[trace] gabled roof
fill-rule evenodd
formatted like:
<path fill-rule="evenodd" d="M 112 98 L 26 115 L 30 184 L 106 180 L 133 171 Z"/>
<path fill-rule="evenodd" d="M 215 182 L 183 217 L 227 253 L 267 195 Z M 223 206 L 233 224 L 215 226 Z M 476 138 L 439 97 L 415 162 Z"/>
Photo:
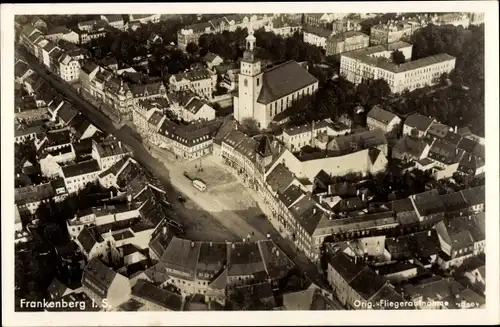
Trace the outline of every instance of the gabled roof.
<path fill-rule="evenodd" d="M 427 143 L 420 139 L 409 136 L 405 136 L 398 140 L 394 146 L 393 151 L 395 150 L 401 152 L 399 153 L 408 154 L 416 158 L 420 158 L 428 145 Z"/>
<path fill-rule="evenodd" d="M 28 64 L 27 65 L 24 61 L 18 60 L 20 61 L 17 61 L 14 67 L 16 77 L 21 77 L 27 73 L 30 68 Z"/>
<path fill-rule="evenodd" d="M 172 311 L 181 311 L 183 302 L 182 296 L 158 287 L 144 280 L 138 280 L 136 284 L 132 289 L 132 295 L 142 299 L 148 301 Z"/>
<path fill-rule="evenodd" d="M 89 253 L 93 248 L 97 242 L 92 233 L 86 228 L 84 228 L 79 234 L 77 238 L 80 243 L 86 252 Z"/>
<path fill-rule="evenodd" d="M 416 129 L 423 132 L 426 132 L 427 130 L 435 120 L 432 118 L 425 116 L 422 115 L 418 113 L 414 113 L 416 114 L 411 115 L 406 119 L 404 124 L 408 126 Z"/>
<path fill-rule="evenodd" d="M 276 192 L 283 193 L 293 181 L 295 177 L 285 165 L 280 163 L 267 175 L 266 181 L 271 188 Z"/>
<path fill-rule="evenodd" d="M 381 106 L 377 105 L 376 105 L 368 112 L 367 117 L 370 118 L 387 125 L 388 124 L 394 119 L 398 117 L 398 116 L 391 112 L 382 108 Z"/>
<path fill-rule="evenodd" d="M 92 258 L 89 262 L 85 268 L 83 274 L 82 281 L 82 285 L 90 289 L 104 299 L 107 295 L 107 292 L 113 281 L 117 275 L 117 273 L 108 267 L 100 260 L 96 258 Z"/>
<path fill-rule="evenodd" d="M 432 190 L 420 193 L 412 195 L 411 197 L 416 209 L 422 216 L 426 216 L 437 213 L 444 212 L 445 210 L 445 206 L 441 199 L 441 198 L 437 190 Z"/>
<path fill-rule="evenodd" d="M 60 109 L 59 108 L 58 115 L 59 119 L 63 121 L 65 124 L 69 124 L 73 118 L 77 116 L 78 112 L 74 106 L 67 102 L 65 102 Z"/>
<path fill-rule="evenodd" d="M 433 143 L 429 151 L 428 158 L 441 162 L 448 165 L 456 163 L 459 163 L 461 159 L 464 154 L 464 151 L 443 140 L 436 139 Z"/>
<path fill-rule="evenodd" d="M 185 276 L 181 276 L 184 278 L 195 279 L 195 272 L 199 254 L 200 248 L 200 243 L 175 237 L 170 241 L 170 242 L 162 257 L 161 258 L 161 262 L 166 265 L 166 267 L 186 273 L 189 277 Z"/>
<path fill-rule="evenodd" d="M 89 160 L 82 162 L 78 163 L 69 165 L 62 167 L 62 170 L 64 178 L 73 177 L 100 171 L 99 163 L 95 160 Z"/>
<path fill-rule="evenodd" d="M 481 204 L 484 204 L 485 200 L 485 186 L 484 185 L 462 190 L 461 192 L 464 198 L 469 206 L 473 206 Z"/>
<path fill-rule="evenodd" d="M 267 104 L 289 95 L 299 90 L 312 85 L 319 81 L 305 69 L 295 61 L 289 61 L 271 68 L 263 72 L 262 79 L 262 87 L 257 102 L 263 104 Z"/>

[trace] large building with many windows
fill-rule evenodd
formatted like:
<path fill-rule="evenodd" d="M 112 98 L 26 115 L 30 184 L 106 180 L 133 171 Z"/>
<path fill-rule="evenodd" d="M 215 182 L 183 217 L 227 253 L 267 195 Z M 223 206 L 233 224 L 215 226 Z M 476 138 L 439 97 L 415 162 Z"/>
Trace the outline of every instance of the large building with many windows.
<path fill-rule="evenodd" d="M 267 128 L 269 124 L 275 116 L 289 108 L 293 102 L 302 96 L 316 92 L 318 88 L 318 80 L 305 69 L 295 61 L 289 61 L 262 71 L 261 66 L 261 61 L 255 57 L 254 51 L 255 47 L 256 39 L 251 30 L 246 40 L 246 50 L 241 61 L 241 67 L 239 75 L 238 94 L 234 99 L 234 116 L 236 120 L 240 122 L 247 118 L 254 118 L 260 128 Z"/>
<path fill-rule="evenodd" d="M 340 72 L 346 79 L 355 84 L 359 84 L 364 80 L 383 79 L 387 81 L 392 92 L 399 93 L 405 90 L 411 91 L 421 87 L 433 85 L 439 82 L 440 76 L 444 73 L 450 73 L 455 67 L 456 58 L 450 55 L 443 53 L 407 62 L 401 64 L 397 64 L 391 61 L 391 54 L 396 50 L 401 51 L 407 60 L 411 57 L 412 46 L 404 42 L 397 42 L 387 45 L 380 45 L 349 52 L 342 54 Z"/>

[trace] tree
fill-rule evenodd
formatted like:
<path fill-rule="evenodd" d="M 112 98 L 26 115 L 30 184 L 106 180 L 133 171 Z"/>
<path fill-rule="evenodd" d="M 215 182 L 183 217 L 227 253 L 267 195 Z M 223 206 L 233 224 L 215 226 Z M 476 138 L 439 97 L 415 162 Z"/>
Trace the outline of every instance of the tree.
<path fill-rule="evenodd" d="M 391 58 L 394 63 L 399 65 L 405 63 L 406 60 L 404 55 L 401 51 L 397 50 L 396 50 L 392 52 L 391 57 Z"/>
<path fill-rule="evenodd" d="M 247 117 L 242 120 L 241 124 L 244 130 L 249 136 L 253 136 L 259 133 L 260 129 L 256 120 L 256 119 L 249 117 Z"/>
<path fill-rule="evenodd" d="M 189 42 L 186 47 L 186 52 L 191 55 L 193 55 L 197 53 L 199 49 L 198 45 L 196 43 L 190 42 Z"/>

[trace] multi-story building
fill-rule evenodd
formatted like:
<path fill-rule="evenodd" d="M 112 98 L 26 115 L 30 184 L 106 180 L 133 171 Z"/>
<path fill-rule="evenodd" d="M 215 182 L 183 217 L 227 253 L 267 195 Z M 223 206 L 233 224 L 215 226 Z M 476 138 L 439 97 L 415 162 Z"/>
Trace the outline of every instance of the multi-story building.
<path fill-rule="evenodd" d="M 238 87 L 238 96 L 234 96 L 234 116 L 237 121 L 241 122 L 246 118 L 252 118 L 256 120 L 259 128 L 267 128 L 269 124 L 275 116 L 289 108 L 293 102 L 303 95 L 316 93 L 318 86 L 318 80 L 299 64 L 293 61 L 289 61 L 266 70 L 262 72 L 261 63 L 255 56 L 255 45 L 256 39 L 251 30 L 249 35 L 246 39 L 246 50 L 242 59 Z"/>
<path fill-rule="evenodd" d="M 484 12 L 475 12 L 470 14 L 470 24 L 475 25 L 479 25 L 484 23 Z"/>
<path fill-rule="evenodd" d="M 217 80 L 217 75 L 209 70 L 205 69 L 203 70 L 196 70 L 183 73 L 179 73 L 174 75 L 170 77 L 169 82 L 169 87 L 170 91 L 191 91 L 201 97 L 207 99 L 213 99 L 213 92 L 216 86 Z"/>
<path fill-rule="evenodd" d="M 370 28 L 370 45 L 383 45 L 396 42 L 402 40 L 411 36 L 412 32 L 412 26 L 404 21 L 394 21 L 390 20 L 385 24 L 379 24 L 375 25 Z"/>
<path fill-rule="evenodd" d="M 436 14 L 432 18 L 432 20 L 433 24 L 438 25 L 445 25 L 462 26 L 466 29 L 470 24 L 470 20 L 471 20 L 468 14 L 466 13 L 445 13 L 440 15 Z"/>
<path fill-rule="evenodd" d="M 264 27 L 273 19 L 273 15 L 258 15 L 256 14 L 248 16 L 243 14 L 237 14 L 233 15 L 229 15 L 224 17 L 211 20 L 207 22 L 198 23 L 184 27 L 177 32 L 177 44 L 178 48 L 184 51 L 189 43 L 193 43 L 198 44 L 199 37 L 203 34 L 220 33 L 224 31 L 234 31 L 238 28 L 249 28 L 250 26 L 257 29 Z"/>
<path fill-rule="evenodd" d="M 327 41 L 333 34 L 332 30 L 324 28 L 314 26 L 306 25 L 303 29 L 303 42 L 308 43 L 324 49 L 326 48 Z"/>
<path fill-rule="evenodd" d="M 107 169 L 123 158 L 127 156 L 132 156 L 133 154 L 132 150 L 130 149 L 120 141 L 114 139 L 110 140 L 106 140 L 101 142 L 92 141 L 92 158 L 97 161 L 101 170 L 103 171 Z"/>
<path fill-rule="evenodd" d="M 363 33 L 356 31 L 349 31 L 334 35 L 326 39 L 326 55 L 334 55 L 343 53 L 368 47 L 370 37 Z"/>
<path fill-rule="evenodd" d="M 273 32 L 274 34 L 286 37 L 292 36 L 296 32 L 302 31 L 302 26 L 299 22 L 292 20 L 288 19 L 284 16 L 279 16 L 281 17 L 276 17 L 270 22 L 268 26 L 265 27 L 267 31 Z"/>
<path fill-rule="evenodd" d="M 130 14 L 129 16 L 129 20 L 130 22 L 137 21 L 141 23 L 142 24 L 146 24 L 150 22 L 152 23 L 156 23 L 160 21 L 161 15 L 162 14 Z"/>
<path fill-rule="evenodd" d="M 425 116 L 418 113 L 408 116 L 404 123 L 403 128 L 403 135 L 411 136 L 421 138 L 425 136 L 432 125 L 435 121 L 435 119 L 430 117 Z"/>
<path fill-rule="evenodd" d="M 107 311 L 115 309 L 121 304 L 129 299 L 131 293 L 131 289 L 128 278 L 122 275 L 117 273 L 105 265 L 103 262 L 96 258 L 89 261 L 83 272 L 82 281 L 82 287 L 85 294 L 91 298 L 96 305 L 101 307 Z"/>
<path fill-rule="evenodd" d="M 78 44 L 79 42 L 79 34 L 63 26 L 58 26 L 48 31 L 44 38 L 46 38 L 51 41 L 56 42 L 61 39 L 71 43 Z"/>
<path fill-rule="evenodd" d="M 438 259 L 438 263 L 446 269 L 452 266 L 460 266 L 465 259 L 484 253 L 485 243 L 485 214 L 483 212 L 478 214 L 466 216 L 454 217 L 438 223 L 435 228 L 436 228 L 441 246 L 444 255 L 440 255 L 440 259 Z"/>
<path fill-rule="evenodd" d="M 64 81 L 69 82 L 73 82 L 78 80 L 80 75 L 80 61 L 75 59 L 70 56 L 66 54 L 62 54 L 58 60 L 59 67 L 58 69 L 59 75 Z"/>
<path fill-rule="evenodd" d="M 380 129 L 386 133 L 398 134 L 399 128 L 401 123 L 401 119 L 393 113 L 380 107 L 379 105 L 375 105 L 367 114 L 367 127 L 371 130 Z"/>
<path fill-rule="evenodd" d="M 150 140 L 159 146 L 172 152 L 177 156 L 183 159 L 191 160 L 199 158 L 212 152 L 213 137 L 220 126 L 221 122 L 216 120 L 197 123 L 193 123 L 183 126 L 175 123 L 165 118 L 162 123 L 152 136 Z"/>
<path fill-rule="evenodd" d="M 164 106 L 169 108 L 169 110 L 177 115 L 178 118 L 183 120 L 187 122 L 200 121 L 210 121 L 216 119 L 215 111 L 209 104 L 207 101 L 203 100 L 198 97 L 193 93 L 187 92 L 180 92 L 176 93 L 171 93 L 167 95 L 168 104 Z"/>
<path fill-rule="evenodd" d="M 89 160 L 78 163 L 67 165 L 61 167 L 61 177 L 63 177 L 68 193 L 75 193 L 84 188 L 86 184 L 91 183 L 97 180 L 98 175 L 101 171 L 98 162 L 95 160 Z"/>
<path fill-rule="evenodd" d="M 101 20 L 102 20 L 106 21 L 109 25 L 122 31 L 125 30 L 125 26 L 123 17 L 121 16 L 123 15 L 113 15 L 109 14 L 111 15 L 101 15 Z"/>
<path fill-rule="evenodd" d="M 139 303 L 138 307 L 135 311 L 182 311 L 184 303 L 182 295 L 180 295 L 159 287 L 145 280 L 138 280 L 136 284 L 133 286 L 131 294 L 131 300 L 134 300 Z"/>
<path fill-rule="evenodd" d="M 353 83 L 358 84 L 364 80 L 383 79 L 387 82 L 393 93 L 400 93 L 406 90 L 410 91 L 422 87 L 437 84 L 441 75 L 452 71 L 455 67 L 456 58 L 444 53 L 398 64 L 391 62 L 389 58 L 391 53 L 396 50 L 401 50 L 407 59 L 411 58 L 411 45 L 402 42 L 385 46 L 380 45 L 345 53 L 341 55 L 341 62 L 340 73 L 348 80 Z"/>
<path fill-rule="evenodd" d="M 317 146 L 321 148 L 326 148 L 326 145 L 331 137 L 336 137 L 350 132 L 350 128 L 339 123 L 334 123 L 330 120 L 326 119 L 318 122 L 309 123 L 302 125 L 284 129 L 282 134 L 279 138 L 283 143 L 286 148 L 292 152 L 296 152 L 306 145 L 313 146 Z M 318 144 L 321 142 L 326 143 L 324 147 Z M 324 135 L 327 139 L 326 142 L 322 142 Z"/>
<path fill-rule="evenodd" d="M 27 186 L 15 189 L 15 203 L 18 209 L 20 214 L 28 213 L 30 214 L 34 214 L 42 202 L 43 201 L 48 200 L 54 197 L 55 193 L 52 187 L 51 183 L 43 183 L 45 184 Z"/>

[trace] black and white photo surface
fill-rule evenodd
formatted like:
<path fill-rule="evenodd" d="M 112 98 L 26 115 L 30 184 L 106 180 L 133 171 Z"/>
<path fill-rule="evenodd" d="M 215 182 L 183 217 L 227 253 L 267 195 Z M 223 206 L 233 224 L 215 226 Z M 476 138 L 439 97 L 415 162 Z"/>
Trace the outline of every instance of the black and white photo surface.
<path fill-rule="evenodd" d="M 486 319 L 499 316 L 491 313 L 498 301 L 498 262 L 498 159 L 496 151 L 498 126 L 498 64 L 490 51 L 497 50 L 498 34 L 487 36 L 499 23 L 493 5 L 481 1 L 455 9 L 443 3 L 372 3 L 342 4 L 337 11 L 332 3 L 301 4 L 233 4 L 221 5 L 220 13 L 206 4 L 169 6 L 129 4 L 98 5 L 78 4 L 81 12 L 69 5 L 18 10 L 11 5 L 9 19 L 2 22 L 2 38 L 10 37 L 8 62 L 1 64 L 13 74 L 2 73 L 2 127 L 7 126 L 12 133 L 2 137 L 2 153 L 13 167 L 1 176 L 14 182 L 2 183 L 2 247 L 11 259 L 2 269 L 13 277 L 3 288 L 15 316 L 24 313 L 58 316 L 61 311 L 87 316 L 114 312 L 134 319 L 130 312 L 163 314 L 152 320 L 159 324 L 185 324 L 184 317 L 198 316 L 198 324 L 222 324 L 204 319 L 201 311 L 237 311 L 247 318 L 237 318 L 232 324 L 266 323 L 263 311 L 284 319 L 301 314 L 329 325 L 342 314 L 375 315 L 385 309 L 385 319 L 415 315 L 416 319 L 426 319 L 417 310 L 430 310 L 454 320 L 473 312 Z M 3 33 L 8 22 L 11 36 Z M 324 318 L 312 318 L 320 310 Z"/>

